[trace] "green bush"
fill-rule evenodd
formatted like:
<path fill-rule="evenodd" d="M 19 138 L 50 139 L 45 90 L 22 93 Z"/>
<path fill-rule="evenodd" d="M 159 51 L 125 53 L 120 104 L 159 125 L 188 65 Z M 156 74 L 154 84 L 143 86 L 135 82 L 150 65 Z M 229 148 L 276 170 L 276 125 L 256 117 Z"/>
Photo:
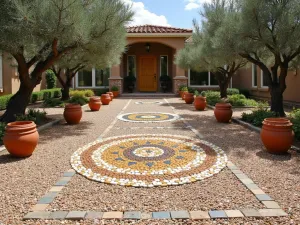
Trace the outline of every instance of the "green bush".
<path fill-rule="evenodd" d="M 37 110 L 33 109 L 29 109 L 26 113 L 25 115 L 17 115 L 16 117 L 16 121 L 33 121 L 38 125 L 42 124 L 47 118 L 46 116 L 46 112 L 44 111 Z"/>
<path fill-rule="evenodd" d="M 3 139 L 5 132 L 6 123 L 0 122 L 0 145 L 4 144 L 3 143 Z"/>
<path fill-rule="evenodd" d="M 290 117 L 292 124 L 293 122 L 293 131 L 294 129 L 296 139 L 300 140 L 300 109 L 295 109 L 290 113 Z"/>
<path fill-rule="evenodd" d="M 61 97 L 61 89 L 59 88 L 56 88 L 52 89 L 47 89 L 37 92 L 33 92 L 31 98 L 30 103 L 36 103 L 38 101 L 42 101 L 51 98 L 57 98 Z"/>
<path fill-rule="evenodd" d="M 53 71 L 51 70 L 47 70 L 46 73 L 46 83 L 47 89 L 52 89 L 56 87 L 56 81 L 57 79 Z"/>
<path fill-rule="evenodd" d="M 44 100 L 43 105 L 45 107 L 55 107 L 59 106 L 60 107 L 64 107 L 65 104 L 64 103 L 61 99 L 54 98 L 51 98 Z"/>
<path fill-rule="evenodd" d="M 70 92 L 70 96 L 77 96 L 86 97 L 90 97 L 94 96 L 94 94 L 93 90 L 86 89 L 88 90 L 71 90 Z"/>
<path fill-rule="evenodd" d="M 206 96 L 206 100 L 208 104 L 213 106 L 217 103 L 221 101 L 220 93 L 215 91 L 203 91 L 205 92 L 201 92 Z"/>
<path fill-rule="evenodd" d="M 75 104 L 80 104 L 81 106 L 86 104 L 88 103 L 88 99 L 86 97 L 78 95 L 74 95 L 68 102 L 68 103 Z"/>
<path fill-rule="evenodd" d="M 240 91 L 238 89 L 234 88 L 228 88 L 227 91 L 227 95 L 233 95 L 240 94 Z"/>
<path fill-rule="evenodd" d="M 110 90 L 106 88 L 104 89 L 100 89 L 94 90 L 95 95 L 98 96 L 102 96 L 100 95 L 104 94 Z"/>
<path fill-rule="evenodd" d="M 0 96 L 0 110 L 5 110 L 8 103 L 10 99 L 13 95 L 3 95 L 5 96 Z"/>
<path fill-rule="evenodd" d="M 262 108 L 264 107 L 260 107 L 256 110 L 254 110 L 250 113 L 243 113 L 242 116 L 242 120 L 249 123 L 253 124 L 253 125 L 258 127 L 262 127 L 262 123 L 266 117 L 267 118 L 276 117 L 276 113 L 273 112 L 268 109 Z"/>
<path fill-rule="evenodd" d="M 119 88 L 116 86 L 112 86 L 111 91 L 119 91 Z"/>

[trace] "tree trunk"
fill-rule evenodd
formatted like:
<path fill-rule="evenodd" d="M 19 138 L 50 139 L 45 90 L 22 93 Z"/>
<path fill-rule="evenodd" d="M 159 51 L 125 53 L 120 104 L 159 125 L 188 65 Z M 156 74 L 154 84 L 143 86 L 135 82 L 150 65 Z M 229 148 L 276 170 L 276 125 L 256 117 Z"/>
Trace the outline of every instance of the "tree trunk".
<path fill-rule="evenodd" d="M 33 85 L 29 87 L 23 83 L 21 81 L 20 87 L 17 93 L 14 95 L 12 97 L 9 101 L 5 113 L 1 116 L 0 121 L 3 122 L 7 123 L 12 122 L 16 120 L 16 115 L 24 115 L 27 107 L 30 102 L 31 95 L 33 91 L 34 87 Z"/>
<path fill-rule="evenodd" d="M 273 84 L 271 90 L 270 88 L 271 100 L 271 111 L 272 111 L 281 116 L 285 116 L 285 114 L 283 106 L 283 94 L 280 88 L 279 84 Z"/>
<path fill-rule="evenodd" d="M 70 93 L 69 95 L 70 87 L 71 86 L 65 85 L 61 90 L 62 95 L 61 100 L 65 101 L 70 99 Z"/>
<path fill-rule="evenodd" d="M 227 82 L 221 82 L 219 83 L 220 91 L 221 98 L 227 98 L 227 90 L 228 86 Z"/>

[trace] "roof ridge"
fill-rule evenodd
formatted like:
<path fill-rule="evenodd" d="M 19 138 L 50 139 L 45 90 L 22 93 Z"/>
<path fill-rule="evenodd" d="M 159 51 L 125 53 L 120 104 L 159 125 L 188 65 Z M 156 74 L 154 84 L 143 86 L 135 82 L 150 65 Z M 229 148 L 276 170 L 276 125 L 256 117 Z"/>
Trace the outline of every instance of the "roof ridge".
<path fill-rule="evenodd" d="M 146 24 L 142 25 L 128 26 L 125 28 L 131 28 L 146 27 L 150 27 L 163 28 L 174 29 L 181 30 L 192 31 L 192 29 L 182 28 L 175 27 L 169 26 L 154 25 L 150 24 Z"/>

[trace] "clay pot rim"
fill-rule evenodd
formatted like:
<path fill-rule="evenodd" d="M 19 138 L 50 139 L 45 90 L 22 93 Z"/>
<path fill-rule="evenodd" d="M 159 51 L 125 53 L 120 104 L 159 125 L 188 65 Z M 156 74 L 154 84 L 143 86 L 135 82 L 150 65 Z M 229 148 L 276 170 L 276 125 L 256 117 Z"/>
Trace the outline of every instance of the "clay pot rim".
<path fill-rule="evenodd" d="M 65 108 L 76 108 L 80 107 L 81 108 L 80 104 L 69 103 L 65 105 Z"/>
<path fill-rule="evenodd" d="M 229 103 L 216 103 L 215 107 L 218 108 L 230 108 L 233 106 Z"/>
<path fill-rule="evenodd" d="M 90 97 L 90 100 L 98 100 L 102 99 L 98 96 L 94 96 Z"/>
<path fill-rule="evenodd" d="M 289 119 L 285 118 L 267 118 L 262 122 L 264 126 L 273 127 L 291 127 L 293 125 L 290 121 Z"/>
<path fill-rule="evenodd" d="M 206 99 L 206 97 L 200 96 L 195 96 L 195 99 Z"/>
<path fill-rule="evenodd" d="M 35 128 L 36 126 L 35 122 L 33 121 L 16 121 L 14 122 L 9 123 L 8 122 L 7 127 L 12 128 Z"/>
<path fill-rule="evenodd" d="M 102 94 L 101 97 L 104 96 L 104 97 L 109 96 L 110 96 L 107 92 L 106 94 Z"/>

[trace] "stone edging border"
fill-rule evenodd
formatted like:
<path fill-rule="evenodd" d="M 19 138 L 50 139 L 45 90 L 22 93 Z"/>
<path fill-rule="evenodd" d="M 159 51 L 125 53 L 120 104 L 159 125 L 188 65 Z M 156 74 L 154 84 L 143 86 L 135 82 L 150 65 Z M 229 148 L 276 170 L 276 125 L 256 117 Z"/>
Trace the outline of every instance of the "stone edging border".
<path fill-rule="evenodd" d="M 253 209 L 253 208 L 237 210 L 222 210 L 200 211 L 172 211 L 150 212 L 130 211 L 122 212 L 118 211 L 110 212 L 84 211 L 46 211 L 47 207 L 53 202 L 55 198 L 62 190 L 76 173 L 73 169 L 66 171 L 63 175 L 49 191 L 49 192 L 40 199 L 36 205 L 32 208 L 30 212 L 26 214 L 23 220 L 41 219 L 54 220 L 76 220 L 99 219 L 116 219 L 131 220 L 154 219 L 189 219 L 193 220 L 214 219 L 218 219 L 222 218 L 224 219 L 250 217 L 276 217 L 287 216 L 288 214 L 281 209 L 277 202 L 273 200 L 270 196 L 266 194 L 247 176 L 237 167 L 230 161 L 226 165 L 236 177 L 240 181 L 244 184 L 246 188 L 252 192 L 255 196 L 266 208 L 262 209 Z"/>
<path fill-rule="evenodd" d="M 237 118 L 233 118 L 233 116 L 231 120 L 235 123 L 240 125 L 250 130 L 260 134 L 261 130 L 262 129 L 253 125 L 243 121 Z M 292 146 L 291 149 L 296 150 L 294 151 L 300 152 L 300 148 L 296 147 L 297 146 Z M 214 109 L 215 109 L 215 107 L 210 105 L 208 105 L 207 108 Z"/>

